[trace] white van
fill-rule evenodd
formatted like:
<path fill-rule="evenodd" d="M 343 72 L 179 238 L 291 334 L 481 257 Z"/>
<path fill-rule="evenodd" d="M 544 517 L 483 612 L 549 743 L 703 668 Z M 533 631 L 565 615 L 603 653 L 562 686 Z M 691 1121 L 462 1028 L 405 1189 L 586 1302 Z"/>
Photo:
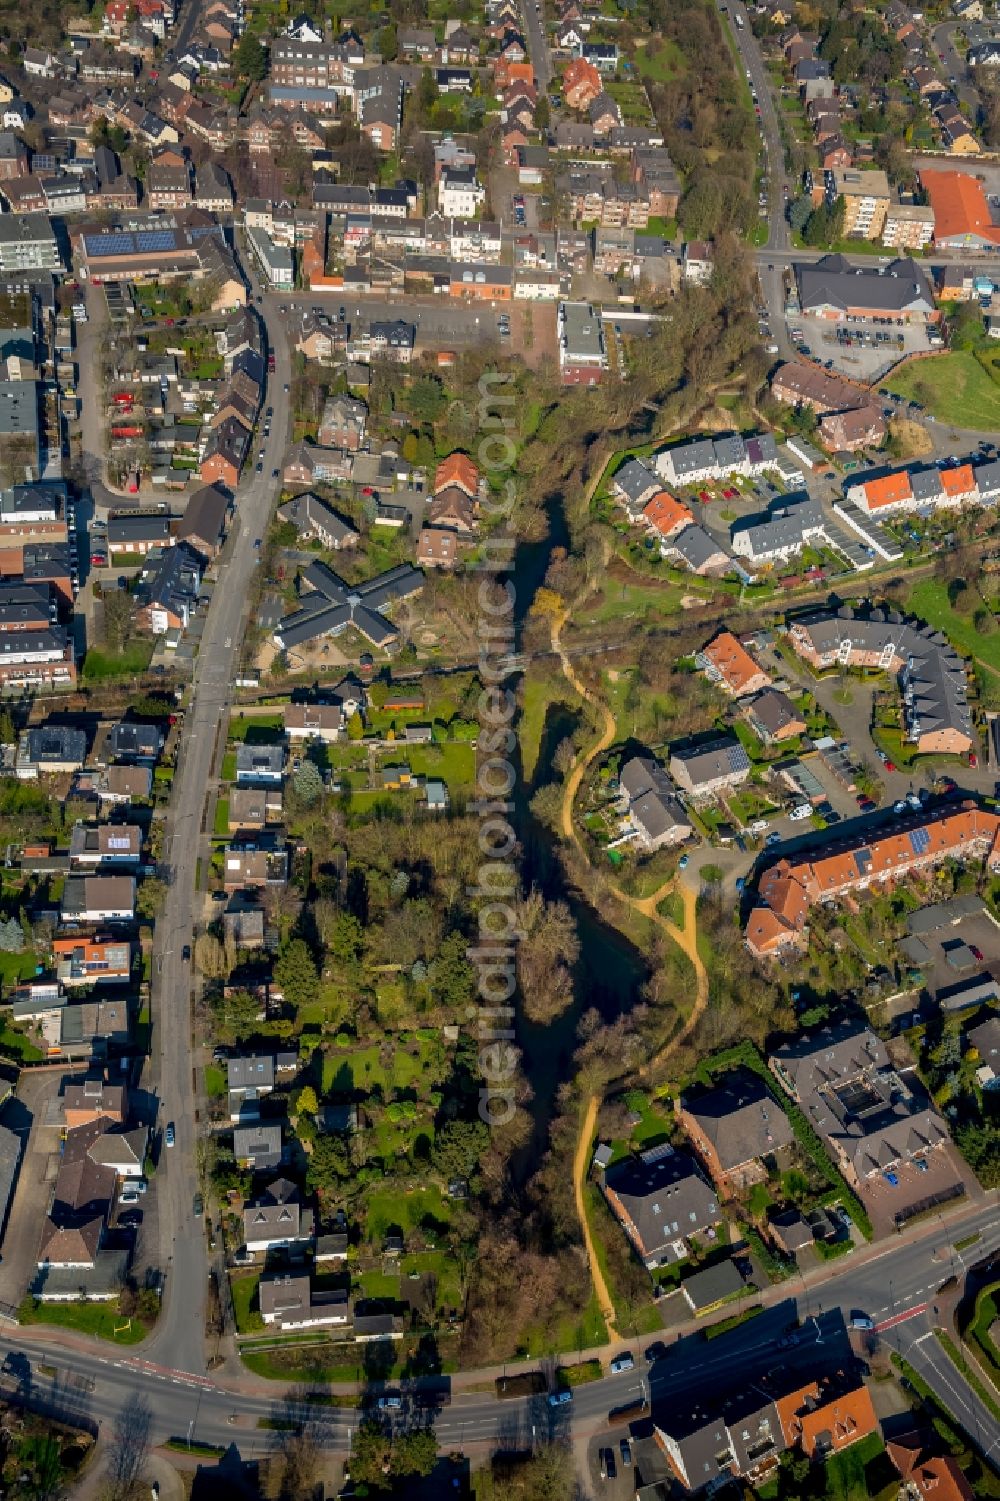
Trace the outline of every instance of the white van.
<path fill-rule="evenodd" d="M 813 811 L 812 805 L 806 801 L 796 806 L 790 813 L 790 818 L 794 821 L 800 821 L 811 816 Z"/>

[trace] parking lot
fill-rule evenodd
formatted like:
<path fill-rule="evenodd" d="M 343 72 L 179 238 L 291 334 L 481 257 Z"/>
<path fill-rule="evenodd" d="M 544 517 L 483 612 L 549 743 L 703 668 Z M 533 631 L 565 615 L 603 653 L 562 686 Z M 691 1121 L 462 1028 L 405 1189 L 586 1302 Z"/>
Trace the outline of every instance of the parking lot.
<path fill-rule="evenodd" d="M 587 1470 L 591 1483 L 591 1493 L 612 1500 L 630 1498 L 635 1495 L 635 1472 L 633 1451 L 627 1428 L 608 1431 L 591 1440 L 587 1447 Z"/>
<path fill-rule="evenodd" d="M 839 324 L 816 316 L 794 315 L 788 318 L 789 334 L 801 330 L 800 350 L 817 362 L 856 380 L 868 383 L 880 380 L 903 356 L 932 349 L 926 328 L 919 325 L 900 325 L 887 320 L 867 320 L 848 318 Z"/>
<path fill-rule="evenodd" d="M 864 1181 L 859 1190 L 859 1197 L 871 1220 L 876 1238 L 892 1233 L 905 1218 L 928 1200 L 943 1202 L 960 1184 L 968 1197 L 981 1197 L 982 1192 L 972 1174 L 962 1161 L 951 1142 L 926 1154 L 926 1170 L 919 1169 L 914 1162 L 899 1165 L 891 1175 L 898 1181 L 891 1183 L 882 1173 Z M 874 1310 L 880 1314 L 892 1308 L 890 1291 L 890 1301 L 884 1310 Z"/>

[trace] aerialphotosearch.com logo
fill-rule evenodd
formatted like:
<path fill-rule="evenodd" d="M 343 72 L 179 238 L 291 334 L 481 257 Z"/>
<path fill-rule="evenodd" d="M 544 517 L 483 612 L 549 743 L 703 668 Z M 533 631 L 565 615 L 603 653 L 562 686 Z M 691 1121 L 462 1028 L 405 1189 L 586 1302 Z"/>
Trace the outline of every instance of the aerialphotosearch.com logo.
<path fill-rule="evenodd" d="M 477 970 L 479 1061 L 484 1083 L 480 1093 L 479 1114 L 491 1127 L 505 1124 L 515 1115 L 518 1054 L 514 1044 L 518 878 L 513 858 L 518 840 L 511 819 L 516 772 L 513 757 L 517 739 L 512 724 L 516 707 L 513 691 L 503 685 L 521 666 L 515 656 L 515 589 L 511 579 L 516 547 L 511 518 L 517 491 L 512 472 L 518 452 L 508 431 L 516 426 L 514 396 L 503 389 L 511 378 L 500 372 L 486 372 L 480 379 L 478 417 L 485 434 L 476 452 L 480 468 L 493 478 L 491 497 L 483 503 L 482 511 L 498 523 L 483 541 L 475 568 L 481 575 L 477 593 L 479 673 L 484 686 L 478 701 L 477 797 L 469 809 L 480 818 L 478 840 L 482 863 L 468 895 L 478 902 L 478 940 L 465 951 Z M 508 475 L 498 486 L 497 477 Z"/>

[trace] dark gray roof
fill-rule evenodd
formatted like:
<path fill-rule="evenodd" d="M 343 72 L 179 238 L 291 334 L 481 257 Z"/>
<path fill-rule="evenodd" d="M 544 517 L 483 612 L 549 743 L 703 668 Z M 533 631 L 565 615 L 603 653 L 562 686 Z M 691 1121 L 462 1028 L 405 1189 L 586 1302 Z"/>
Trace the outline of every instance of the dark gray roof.
<path fill-rule="evenodd" d="M 671 548 L 678 553 L 694 571 L 715 562 L 721 556 L 726 557 L 725 550 L 699 525 L 693 524 L 684 528 L 670 543 Z"/>
<path fill-rule="evenodd" d="M 1000 1072 L 1000 1018 L 992 1016 L 968 1032 L 968 1043 L 978 1051 L 982 1063 L 992 1066 L 995 1072 Z"/>
<path fill-rule="evenodd" d="M 662 484 L 656 473 L 640 460 L 630 459 L 617 470 L 612 479 L 612 487 L 621 491 L 627 500 L 637 505 L 645 501 L 662 488 Z"/>
<path fill-rule="evenodd" d="M 603 1181 L 620 1202 L 641 1237 L 647 1259 L 665 1254 L 673 1243 L 718 1225 L 722 1218 L 714 1189 L 704 1179 L 692 1157 L 688 1153 L 673 1151 L 652 1161 L 630 1158 L 608 1167 Z"/>
<path fill-rule="evenodd" d="M 70 726 L 45 724 L 26 731 L 28 758 L 33 763 L 46 764 L 78 762 L 81 766 L 86 759 L 87 739 L 85 731 Z"/>
<path fill-rule="evenodd" d="M 894 659 L 903 664 L 900 674 L 908 736 L 915 741 L 920 735 L 947 728 L 972 738 L 972 719 L 967 697 L 967 677 L 964 663 L 941 634 L 921 622 L 910 621 L 897 613 L 877 610 L 862 614 L 845 607 L 838 611 L 818 611 L 795 620 L 795 628 L 806 633 L 818 654 L 837 652 L 848 640 L 854 648 L 881 654 L 891 650 Z"/>
<path fill-rule="evenodd" d="M 127 551 L 129 544 L 146 543 L 168 545 L 170 537 L 170 525 L 169 518 L 160 514 L 138 514 L 109 517 L 107 525 L 107 534 L 109 546 L 119 545 Z"/>
<path fill-rule="evenodd" d="M 16 1180 L 20 1161 L 22 1140 L 20 1136 L 6 1126 L 0 1123 L 0 1238 L 2 1235 Z"/>
<path fill-rule="evenodd" d="M 324 563 L 318 561 L 308 565 L 302 576 L 311 589 L 302 597 L 301 608 L 281 621 L 274 635 L 275 642 L 284 649 L 326 634 L 337 634 L 352 623 L 373 645 L 383 646 L 396 639 L 398 632 L 381 613 L 393 604 L 418 592 L 423 588 L 424 574 L 410 565 L 400 565 L 362 584 L 349 586 Z"/>
<path fill-rule="evenodd" d="M 740 741 L 733 736 L 726 735 L 710 741 L 688 747 L 682 746 L 672 750 L 670 759 L 680 762 L 684 767 L 692 785 L 710 782 L 721 776 L 748 771 L 750 767 L 749 756 Z"/>
<path fill-rule="evenodd" d="M 768 688 L 759 693 L 750 701 L 747 711 L 751 720 L 761 725 L 767 734 L 773 735 L 781 731 L 794 722 L 803 723 L 802 716 L 794 704 L 784 692 L 774 688 Z"/>
<path fill-rule="evenodd" d="M 737 1069 L 724 1076 L 716 1087 L 696 1096 L 684 1097 L 684 1108 L 714 1148 L 723 1170 L 727 1171 L 778 1151 L 792 1142 L 793 1134 L 786 1115 L 772 1097 L 761 1079 L 745 1069 Z"/>
<path fill-rule="evenodd" d="M 930 312 L 933 308 L 933 300 L 925 275 L 911 259 L 900 259 L 883 268 L 853 267 L 843 255 L 828 255 L 815 264 L 799 264 L 795 267 L 803 313 L 827 305 L 843 311 L 853 307 L 900 312 L 911 310 Z"/>
<path fill-rule="evenodd" d="M 744 1288 L 744 1282 L 732 1258 L 727 1258 L 685 1278 L 681 1285 L 682 1292 L 695 1310 L 709 1308 L 721 1301 L 737 1294 Z"/>
<path fill-rule="evenodd" d="M 825 1027 L 821 1031 L 779 1048 L 773 1056 L 799 1096 L 804 1098 L 825 1085 L 849 1080 L 872 1068 L 885 1068 L 889 1061 L 884 1044 L 871 1029 L 851 1020 L 834 1027 Z"/>

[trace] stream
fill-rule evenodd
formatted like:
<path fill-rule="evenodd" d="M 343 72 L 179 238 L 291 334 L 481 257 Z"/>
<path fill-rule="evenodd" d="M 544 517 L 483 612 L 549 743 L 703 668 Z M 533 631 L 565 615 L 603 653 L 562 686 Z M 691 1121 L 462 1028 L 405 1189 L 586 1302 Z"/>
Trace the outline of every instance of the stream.
<path fill-rule="evenodd" d="M 522 1048 L 524 1068 L 535 1094 L 530 1106 L 535 1122 L 534 1139 L 525 1154 L 525 1167 L 536 1165 L 538 1149 L 544 1147 L 558 1087 L 569 1075 L 581 1014 L 595 1006 L 608 1021 L 633 1007 L 650 970 L 643 954 L 573 889 L 567 885 L 561 864 L 554 852 L 555 835 L 537 821 L 529 810 L 531 798 L 546 782 L 556 779 L 552 760 L 559 742 L 574 731 L 578 717 L 564 704 L 551 705 L 542 734 L 536 766 L 530 783 L 519 773 L 514 791 L 515 820 L 523 847 L 523 879 L 525 888 L 538 887 L 548 900 L 565 900 L 574 916 L 580 944 L 573 1004 L 549 1025 L 538 1025 L 521 1016 L 518 1022 L 518 1039 Z M 569 547 L 570 539 L 562 502 L 553 498 L 547 506 L 548 534 L 542 541 L 522 544 L 517 549 L 513 579 L 516 590 L 515 619 L 519 637 L 533 598 L 543 581 L 554 548 Z"/>

